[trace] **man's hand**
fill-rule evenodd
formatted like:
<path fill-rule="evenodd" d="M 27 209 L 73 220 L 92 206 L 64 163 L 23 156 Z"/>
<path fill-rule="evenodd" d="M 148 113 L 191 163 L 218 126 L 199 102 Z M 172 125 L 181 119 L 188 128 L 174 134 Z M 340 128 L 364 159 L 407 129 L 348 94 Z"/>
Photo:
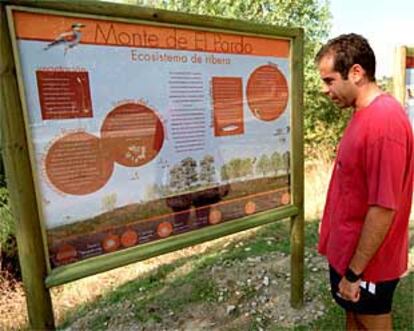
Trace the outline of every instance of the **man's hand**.
<path fill-rule="evenodd" d="M 339 293 L 338 293 L 341 298 L 345 300 L 354 302 L 358 302 L 360 298 L 360 280 L 356 280 L 358 281 L 351 283 L 344 277 L 343 276 L 339 284 Z"/>

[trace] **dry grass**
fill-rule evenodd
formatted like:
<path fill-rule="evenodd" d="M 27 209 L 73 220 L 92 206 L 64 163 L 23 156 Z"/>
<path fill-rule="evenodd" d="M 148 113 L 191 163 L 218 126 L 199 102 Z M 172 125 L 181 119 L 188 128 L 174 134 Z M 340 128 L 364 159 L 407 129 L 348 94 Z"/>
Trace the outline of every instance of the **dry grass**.
<path fill-rule="evenodd" d="M 306 162 L 305 165 L 305 185 L 304 189 L 305 201 L 305 218 L 307 221 L 320 219 L 322 215 L 326 197 L 326 195 L 332 170 L 333 163 L 328 157 L 321 157 L 320 159 Z"/>
<path fill-rule="evenodd" d="M 13 279 L 6 273 L 0 273 L 0 330 L 10 330 L 19 329 L 27 323 L 27 311 L 24 293 L 23 285 L 21 282 L 17 282 Z"/>

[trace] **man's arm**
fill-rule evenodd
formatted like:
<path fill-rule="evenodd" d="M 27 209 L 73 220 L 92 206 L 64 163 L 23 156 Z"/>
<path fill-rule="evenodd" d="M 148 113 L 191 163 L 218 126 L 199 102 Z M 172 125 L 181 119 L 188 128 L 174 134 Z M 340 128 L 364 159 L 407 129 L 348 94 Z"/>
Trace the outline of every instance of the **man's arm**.
<path fill-rule="evenodd" d="M 395 214 L 394 210 L 376 206 L 372 206 L 368 210 L 356 251 L 350 262 L 349 267 L 355 274 L 361 274 L 364 270 L 381 245 L 392 223 L 393 218 Z M 344 276 L 339 285 L 339 293 L 345 300 L 359 301 L 359 287 L 360 281 L 353 283 L 349 282 Z"/>

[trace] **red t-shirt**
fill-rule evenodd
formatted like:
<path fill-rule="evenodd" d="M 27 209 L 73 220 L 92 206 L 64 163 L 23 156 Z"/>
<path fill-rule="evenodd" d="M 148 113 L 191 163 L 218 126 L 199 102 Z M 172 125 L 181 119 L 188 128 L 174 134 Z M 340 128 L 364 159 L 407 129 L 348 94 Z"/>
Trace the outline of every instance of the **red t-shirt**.
<path fill-rule="evenodd" d="M 318 248 L 320 253 L 327 256 L 328 261 L 338 273 L 344 274 L 355 252 L 369 206 L 378 206 L 391 209 L 396 211 L 392 224 L 382 244 L 364 271 L 364 279 L 373 282 L 389 280 L 398 278 L 407 270 L 408 258 L 408 236 L 409 218 L 412 200 L 414 159 L 413 158 L 413 132 L 407 117 L 401 105 L 391 95 L 383 94 L 375 99 L 365 108 L 355 112 L 346 129 L 340 143 L 328 192 L 321 228 Z"/>

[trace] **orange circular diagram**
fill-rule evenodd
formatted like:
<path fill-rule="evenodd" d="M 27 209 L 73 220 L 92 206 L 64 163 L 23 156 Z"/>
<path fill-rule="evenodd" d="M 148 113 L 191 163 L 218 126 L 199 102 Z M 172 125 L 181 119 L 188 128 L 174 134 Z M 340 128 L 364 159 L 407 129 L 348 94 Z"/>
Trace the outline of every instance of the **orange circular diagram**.
<path fill-rule="evenodd" d="M 93 135 L 83 132 L 68 133 L 54 142 L 47 152 L 45 159 L 45 170 L 49 180 L 58 190 L 68 194 L 79 195 L 83 195 L 92 193 L 103 187 L 109 179 L 113 171 L 113 161 L 108 157 L 106 152 L 103 148 L 101 140 Z"/>
<path fill-rule="evenodd" d="M 283 194 L 281 198 L 281 203 L 284 205 L 286 205 L 290 203 L 290 194 L 287 192 L 283 193 Z"/>
<path fill-rule="evenodd" d="M 280 70 L 274 65 L 265 65 L 257 68 L 250 76 L 247 85 L 247 92 L 246 90 L 248 105 L 253 115 L 257 118 L 264 121 L 271 121 L 277 119 L 284 111 L 287 105 L 289 96 L 287 80 Z"/>
<path fill-rule="evenodd" d="M 157 230 L 156 230 L 159 237 L 162 238 L 168 237 L 172 232 L 173 230 L 172 224 L 168 222 L 162 222 L 157 226 Z"/>
<path fill-rule="evenodd" d="M 118 235 L 113 234 L 109 234 L 102 242 L 102 246 L 105 252 L 111 252 L 117 250 L 120 246 L 120 239 Z"/>
<path fill-rule="evenodd" d="M 213 209 L 210 211 L 209 218 L 209 223 L 212 224 L 217 224 L 221 221 L 222 217 L 222 214 L 220 210 L 218 209 Z"/>
<path fill-rule="evenodd" d="M 75 247 L 69 244 L 63 244 L 59 249 L 56 255 L 56 260 L 60 262 L 67 261 L 73 259 L 77 257 L 77 251 Z"/>
<path fill-rule="evenodd" d="M 144 105 L 137 103 L 125 103 L 114 108 L 106 117 L 101 128 L 101 133 L 105 147 L 111 154 L 113 160 L 122 165 L 129 167 L 135 167 L 143 165 L 154 159 L 161 149 L 164 141 L 164 129 L 161 121 L 156 112 Z"/>
<path fill-rule="evenodd" d="M 256 205 L 253 201 L 249 201 L 245 204 L 244 211 L 245 209 L 245 214 L 248 215 L 249 215 L 253 214 L 256 210 Z"/>
<path fill-rule="evenodd" d="M 138 241 L 138 235 L 136 231 L 132 230 L 126 230 L 121 236 L 121 243 L 123 247 L 130 247 L 135 245 Z"/>

